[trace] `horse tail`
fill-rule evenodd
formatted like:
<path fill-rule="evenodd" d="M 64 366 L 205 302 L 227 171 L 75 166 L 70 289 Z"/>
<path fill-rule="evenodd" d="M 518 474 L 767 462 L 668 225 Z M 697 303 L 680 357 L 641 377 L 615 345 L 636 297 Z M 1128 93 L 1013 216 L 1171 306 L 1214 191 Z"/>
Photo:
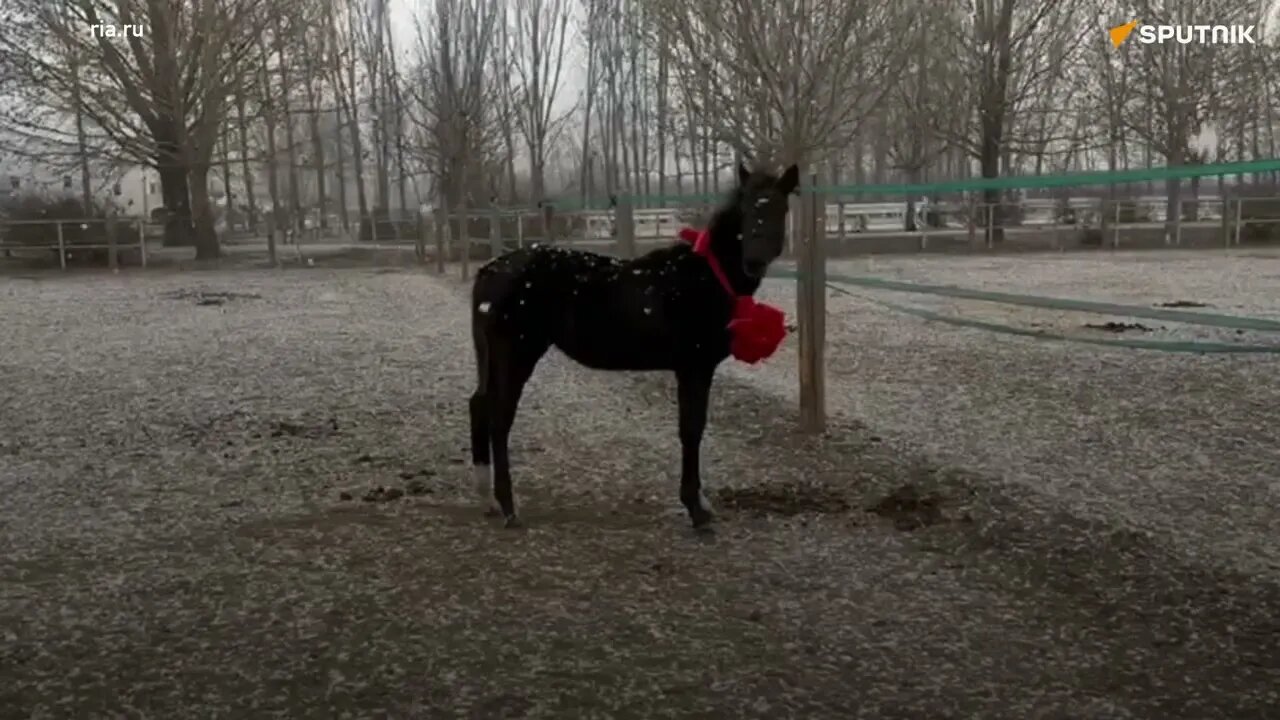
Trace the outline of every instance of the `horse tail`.
<path fill-rule="evenodd" d="M 493 502 L 490 471 L 491 453 L 491 429 L 490 406 L 488 395 L 490 383 L 490 357 L 488 337 L 488 318 L 475 306 L 472 313 L 472 331 L 477 373 L 477 386 L 469 401 L 469 418 L 472 461 L 476 491 L 487 511 Z"/>
<path fill-rule="evenodd" d="M 485 319 L 477 314 L 473 317 L 472 330 L 477 376 L 477 393 L 483 395 L 487 393 L 489 376 L 489 350 Z"/>

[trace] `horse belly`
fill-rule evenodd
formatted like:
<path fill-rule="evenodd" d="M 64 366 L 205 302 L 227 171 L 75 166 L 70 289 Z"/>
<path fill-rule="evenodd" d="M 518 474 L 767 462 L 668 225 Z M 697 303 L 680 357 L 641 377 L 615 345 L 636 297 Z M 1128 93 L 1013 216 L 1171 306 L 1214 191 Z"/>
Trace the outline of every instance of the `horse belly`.
<path fill-rule="evenodd" d="M 652 334 L 636 328 L 627 328 L 625 323 L 595 322 L 582 322 L 583 318 L 574 318 L 557 328 L 552 339 L 556 347 L 573 360 L 589 368 L 603 370 L 654 370 L 671 369 L 674 361 L 674 348 L 669 338 L 659 334 Z"/>

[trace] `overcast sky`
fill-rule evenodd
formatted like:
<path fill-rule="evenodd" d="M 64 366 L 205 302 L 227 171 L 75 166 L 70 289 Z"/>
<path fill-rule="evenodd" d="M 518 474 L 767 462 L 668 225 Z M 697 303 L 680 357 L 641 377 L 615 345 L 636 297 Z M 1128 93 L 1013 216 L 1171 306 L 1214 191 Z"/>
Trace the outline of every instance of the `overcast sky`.
<path fill-rule="evenodd" d="M 558 98 L 558 107 L 568 110 L 579 98 L 586 81 L 585 42 L 580 30 L 585 24 L 582 3 L 572 2 L 574 17 L 570 23 L 570 35 L 565 46 L 575 46 L 572 55 L 566 59 L 562 71 L 561 89 Z M 387 0 L 393 33 L 398 48 L 403 48 L 406 54 L 416 55 L 418 19 L 427 17 L 436 0 Z"/>

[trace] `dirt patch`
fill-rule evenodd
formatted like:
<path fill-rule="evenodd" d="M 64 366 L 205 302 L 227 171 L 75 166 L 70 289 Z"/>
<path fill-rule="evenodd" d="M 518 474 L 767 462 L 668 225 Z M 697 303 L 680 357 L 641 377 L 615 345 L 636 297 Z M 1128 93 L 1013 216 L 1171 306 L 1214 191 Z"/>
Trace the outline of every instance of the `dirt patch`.
<path fill-rule="evenodd" d="M 231 446 L 264 439 L 296 438 L 311 440 L 323 440 L 342 433 L 339 421 L 335 416 L 320 418 L 256 418 L 248 411 L 236 408 L 201 420 L 182 423 L 180 432 L 193 446 L 211 443 L 218 445 Z"/>
<path fill-rule="evenodd" d="M 873 505 L 865 509 L 869 512 L 892 521 L 895 528 L 907 532 L 938 524 L 946 521 L 943 512 L 944 501 L 941 495 L 932 492 L 922 493 L 915 485 L 907 484 L 898 488 Z"/>
<path fill-rule="evenodd" d="M 847 512 L 852 509 L 851 503 L 845 498 L 828 488 L 812 484 L 778 484 L 755 485 L 739 488 L 722 488 L 716 494 L 720 507 L 757 516 L 773 515 L 782 516 L 792 516 L 804 514 L 835 514 Z"/>
<path fill-rule="evenodd" d="M 406 471 L 401 473 L 401 477 L 409 480 L 403 488 L 398 486 L 377 486 L 369 489 L 361 497 L 361 501 L 382 503 L 395 501 L 405 497 L 418 497 L 435 493 L 436 489 L 425 480 L 421 479 L 414 473 Z M 338 500 L 345 502 L 352 501 L 355 496 L 352 492 L 343 491 L 338 494 Z M 422 477 L 434 477 L 435 473 L 431 471 L 422 471 Z"/>
<path fill-rule="evenodd" d="M 1121 322 L 1109 321 L 1105 323 L 1085 323 L 1085 328 L 1115 333 L 1122 333 L 1131 331 L 1146 332 L 1151 332 L 1152 328 L 1146 326 L 1140 323 L 1127 323 Z"/>
<path fill-rule="evenodd" d="M 192 301 L 199 306 L 220 306 L 232 301 L 261 299 L 261 296 L 255 293 L 242 293 L 227 291 L 220 291 L 193 289 L 181 289 L 162 294 L 167 299 Z"/>

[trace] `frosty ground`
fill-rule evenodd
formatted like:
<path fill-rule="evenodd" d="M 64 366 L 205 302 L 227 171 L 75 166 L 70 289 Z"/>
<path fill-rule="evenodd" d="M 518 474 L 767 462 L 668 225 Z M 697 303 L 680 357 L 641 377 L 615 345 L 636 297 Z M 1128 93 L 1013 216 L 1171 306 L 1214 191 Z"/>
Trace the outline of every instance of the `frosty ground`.
<path fill-rule="evenodd" d="M 554 353 L 530 382 L 514 434 L 514 482 L 528 530 L 506 531 L 482 518 L 469 489 L 465 401 L 473 386 L 464 285 L 411 267 L 0 275 L 0 717 L 992 717 L 1264 718 L 1280 701 L 1280 566 L 1274 541 L 1278 367 L 1275 359 L 1152 354 L 993 336 L 912 319 L 859 300 L 831 295 L 831 430 L 820 439 L 794 432 L 793 347 L 760 370 L 726 366 L 714 396 L 704 461 L 721 522 L 712 537 L 689 530 L 675 497 L 678 446 L 671 380 L 582 370 Z M 1276 260 L 1186 254 L 1167 261 L 1068 258 L 900 258 L 872 267 L 877 274 L 1107 300 L 1106 292 L 1133 292 L 1154 303 L 1177 291 L 1225 312 L 1275 316 Z M 1132 277 L 1160 273 L 1170 285 L 1154 298 L 1132 287 Z M 1228 266 L 1236 285 L 1205 278 Z M 771 282 L 765 292 L 786 300 L 787 285 Z"/>

